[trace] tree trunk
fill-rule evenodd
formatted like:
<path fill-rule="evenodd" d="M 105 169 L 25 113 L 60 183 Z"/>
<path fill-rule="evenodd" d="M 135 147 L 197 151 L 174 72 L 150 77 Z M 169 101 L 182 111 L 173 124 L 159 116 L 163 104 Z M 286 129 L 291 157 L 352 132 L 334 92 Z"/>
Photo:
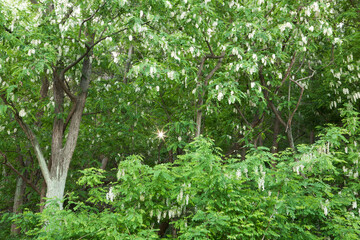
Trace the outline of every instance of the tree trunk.
<path fill-rule="evenodd" d="M 19 176 L 17 177 L 17 181 L 14 199 L 13 212 L 14 213 L 16 214 L 21 212 L 20 208 L 23 203 L 23 199 L 25 192 L 25 188 L 26 186 L 24 180 Z M 16 228 L 18 227 L 14 224 L 12 224 L 11 227 L 11 234 L 15 235 L 20 234 L 20 228 Z"/>
<path fill-rule="evenodd" d="M 294 138 L 293 140 L 292 128 L 290 124 L 287 129 L 287 135 L 289 143 L 290 148 L 295 151 Z"/>
<path fill-rule="evenodd" d="M 47 189 L 45 180 L 44 180 L 41 187 L 40 200 L 40 212 L 44 212 L 43 211 L 45 207 L 45 203 L 46 199 L 45 201 L 46 191 Z"/>
<path fill-rule="evenodd" d="M 311 130 L 310 133 L 310 144 L 313 144 L 315 141 L 315 134 L 314 130 Z"/>
<path fill-rule="evenodd" d="M 101 169 L 104 170 L 105 170 L 108 162 L 108 157 L 107 157 L 103 155 L 100 156 L 102 160 L 101 165 Z"/>
<path fill-rule="evenodd" d="M 198 102 L 198 107 L 196 119 L 196 137 L 199 137 L 201 133 L 202 116 L 202 110 L 200 109 L 201 105 L 202 107 L 203 101 L 201 96 L 201 100 L 200 98 Z"/>
<path fill-rule="evenodd" d="M 275 117 L 274 126 L 273 134 L 273 138 L 271 152 L 274 153 L 278 153 L 279 149 L 277 148 L 279 147 L 278 138 L 280 130 L 280 122 L 277 117 Z"/>
<path fill-rule="evenodd" d="M 196 137 L 199 137 L 201 133 L 202 112 L 203 103 L 206 89 L 210 80 L 218 69 L 220 68 L 226 52 L 222 52 L 220 56 L 207 56 L 203 57 L 199 67 L 198 69 L 197 78 L 197 87 L 198 95 L 197 104 L 196 129 Z M 216 65 L 206 77 L 204 77 L 204 82 L 202 83 L 203 70 L 204 64 L 207 58 L 214 59 L 218 59 L 218 61 Z"/>
<path fill-rule="evenodd" d="M 47 187 L 46 198 L 51 199 L 55 202 L 54 203 L 58 204 L 60 210 L 64 209 L 63 208 L 63 199 L 65 187 L 66 180 L 67 174 L 65 176 L 64 173 L 61 177 L 60 175 L 59 178 L 52 179 L 51 181 L 47 183 Z M 51 201 L 48 201 L 46 205 L 47 208 L 50 205 Z"/>
<path fill-rule="evenodd" d="M 129 48 L 128 53 L 128 57 L 126 61 L 125 69 L 123 79 L 123 83 L 125 83 L 126 85 L 127 81 L 127 75 L 130 69 L 132 58 L 133 49 L 133 45 L 132 44 Z"/>
<path fill-rule="evenodd" d="M 64 123 L 62 118 L 58 118 L 55 116 L 53 129 L 52 144 L 51 166 L 50 175 L 48 178 L 45 177 L 47 188 L 46 198 L 53 199 L 59 204 L 59 208 L 62 209 L 64 204 L 62 202 L 64 194 L 66 180 L 69 167 L 76 145 L 79 132 L 82 115 L 84 109 L 90 81 L 91 69 L 90 51 L 89 55 L 84 58 L 82 69 L 82 76 L 80 82 L 80 93 L 76 98 L 76 102 L 74 106 L 74 110 L 69 113 L 71 115 L 69 119 L 71 119 L 69 127 L 68 136 L 65 144 L 63 147 L 63 141 Z M 60 104 L 63 100 L 62 98 L 63 91 L 59 90 L 60 85 L 54 84 L 54 96 L 55 102 Z M 55 113 L 59 112 L 63 113 L 63 109 L 59 108 L 55 104 Z M 57 81 L 56 76 L 53 80 Z"/>

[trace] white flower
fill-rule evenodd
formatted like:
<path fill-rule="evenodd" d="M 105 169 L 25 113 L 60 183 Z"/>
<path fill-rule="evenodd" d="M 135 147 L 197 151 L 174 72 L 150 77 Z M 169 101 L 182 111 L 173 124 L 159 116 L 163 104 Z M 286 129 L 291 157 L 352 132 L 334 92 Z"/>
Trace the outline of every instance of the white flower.
<path fill-rule="evenodd" d="M 257 61 L 257 56 L 258 55 L 254 54 L 252 56 L 255 61 Z"/>
<path fill-rule="evenodd" d="M 169 71 L 167 74 L 168 77 L 172 80 L 173 80 L 175 76 L 175 72 L 173 71 Z"/>
<path fill-rule="evenodd" d="M 357 201 L 355 201 L 352 203 L 352 206 L 355 210 L 357 207 Z"/>
<path fill-rule="evenodd" d="M 172 8 L 172 4 L 168 1 L 165 2 L 166 8 L 167 6 L 170 10 Z"/>
<path fill-rule="evenodd" d="M 106 195 L 106 199 L 109 201 L 113 202 L 113 201 L 115 197 L 115 195 L 112 191 L 113 187 L 110 187 L 109 191 Z"/>
<path fill-rule="evenodd" d="M 241 169 L 239 169 L 236 171 L 236 175 L 237 179 L 240 179 L 241 177 Z"/>
<path fill-rule="evenodd" d="M 130 41 L 134 40 L 133 39 L 132 35 L 130 35 L 129 38 Z"/>
<path fill-rule="evenodd" d="M 35 49 L 29 49 L 28 54 L 28 56 L 30 56 L 35 53 Z"/>
<path fill-rule="evenodd" d="M 190 49 L 189 49 L 191 53 L 192 55 L 194 51 L 194 47 L 190 47 Z"/>
<path fill-rule="evenodd" d="M 177 197 L 178 202 L 180 202 L 183 198 L 183 190 L 181 187 L 179 195 Z"/>
<path fill-rule="evenodd" d="M 256 66 L 255 65 L 251 67 L 249 71 L 250 74 L 252 74 L 256 72 Z"/>
<path fill-rule="evenodd" d="M 323 33 L 325 34 L 323 35 L 331 36 L 332 34 L 332 28 L 330 27 L 328 28 L 324 28 Z"/>
<path fill-rule="evenodd" d="M 307 44 L 307 39 L 305 35 L 304 37 L 303 35 L 302 40 L 304 43 L 305 44 Z"/>
<path fill-rule="evenodd" d="M 317 2 L 314 2 L 311 6 L 315 12 L 319 12 L 320 11 L 319 6 Z"/>
<path fill-rule="evenodd" d="M 255 86 L 255 82 L 251 82 L 251 88 L 254 88 Z"/>
<path fill-rule="evenodd" d="M 292 26 L 290 22 L 287 22 L 287 23 L 280 25 L 279 26 L 280 31 L 282 32 L 287 28 L 292 29 Z"/>
<path fill-rule="evenodd" d="M 24 109 L 21 109 L 19 113 L 20 118 L 21 117 L 25 117 L 26 115 L 26 113 Z"/>
<path fill-rule="evenodd" d="M 265 179 L 263 178 L 259 178 L 258 187 L 260 191 L 260 188 L 263 192 L 264 191 L 264 187 Z"/>
<path fill-rule="evenodd" d="M 156 86 L 157 93 L 158 92 L 159 92 L 160 89 L 159 86 Z"/>
<path fill-rule="evenodd" d="M 224 96 L 222 92 L 219 92 L 217 97 L 218 101 L 221 101 L 222 100 Z"/>
<path fill-rule="evenodd" d="M 324 215 L 327 216 L 328 214 L 328 210 L 326 206 L 323 207 L 324 213 Z"/>

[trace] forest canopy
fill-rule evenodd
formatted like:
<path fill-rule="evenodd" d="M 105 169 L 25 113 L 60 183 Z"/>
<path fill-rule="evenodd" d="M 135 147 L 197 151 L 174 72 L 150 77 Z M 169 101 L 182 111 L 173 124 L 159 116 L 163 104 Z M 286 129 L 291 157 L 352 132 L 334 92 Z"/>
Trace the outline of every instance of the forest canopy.
<path fill-rule="evenodd" d="M 316 1 L 264 0 L 178 0 L 174 1 L 154 0 L 57 0 L 0 0 L 0 202 L 0 238 L 9 239 L 330 239 L 360 239 L 359 181 L 360 85 L 360 2 L 356 0 L 320 0 Z"/>

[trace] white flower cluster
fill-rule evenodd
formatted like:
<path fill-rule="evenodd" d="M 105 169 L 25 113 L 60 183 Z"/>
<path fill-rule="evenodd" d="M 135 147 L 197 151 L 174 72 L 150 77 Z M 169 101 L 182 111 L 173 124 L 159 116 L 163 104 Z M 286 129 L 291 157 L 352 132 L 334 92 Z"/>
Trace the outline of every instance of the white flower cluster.
<path fill-rule="evenodd" d="M 331 27 L 327 28 L 324 28 L 323 33 L 324 35 L 331 36 L 333 32 Z"/>
<path fill-rule="evenodd" d="M 294 167 L 293 166 L 293 171 L 297 173 L 298 176 L 300 174 L 300 170 L 303 171 L 304 170 L 304 166 L 305 165 L 302 164 L 298 165 Z"/>
<path fill-rule="evenodd" d="M 24 109 L 21 109 L 19 112 L 19 116 L 21 117 L 25 117 L 26 115 L 26 113 Z"/>
<path fill-rule="evenodd" d="M 28 56 L 32 56 L 30 55 L 35 54 L 35 49 L 29 49 L 28 54 L 27 52 Z"/>
<path fill-rule="evenodd" d="M 326 216 L 327 216 L 329 211 L 328 206 L 329 206 L 329 202 L 328 198 L 325 202 L 325 204 L 322 204 L 321 202 L 321 208 L 323 209 L 325 217 Z"/>
<path fill-rule="evenodd" d="M 113 192 L 113 187 L 110 187 L 109 191 L 106 195 L 106 200 L 109 201 L 113 202 L 116 196 Z"/>
<path fill-rule="evenodd" d="M 289 22 L 279 25 L 279 28 L 281 32 L 285 31 L 286 29 L 287 28 L 292 29 L 292 24 Z"/>
<path fill-rule="evenodd" d="M 260 165 L 259 168 L 259 170 L 256 166 L 254 170 L 255 174 L 255 175 L 259 175 L 260 172 L 260 176 L 258 180 L 258 186 L 259 190 L 260 190 L 264 191 L 265 189 L 265 178 L 266 172 L 264 170 L 262 165 Z"/>
<path fill-rule="evenodd" d="M 111 53 L 114 59 L 114 62 L 117 63 L 119 62 L 119 58 L 118 60 L 119 53 L 114 51 L 112 52 Z"/>
<path fill-rule="evenodd" d="M 175 78 L 175 72 L 173 71 L 169 71 L 167 74 L 168 78 L 172 80 L 176 79 Z"/>
<path fill-rule="evenodd" d="M 150 69 L 150 76 L 153 77 L 154 77 L 154 75 L 157 71 L 156 67 L 155 66 L 151 66 Z"/>

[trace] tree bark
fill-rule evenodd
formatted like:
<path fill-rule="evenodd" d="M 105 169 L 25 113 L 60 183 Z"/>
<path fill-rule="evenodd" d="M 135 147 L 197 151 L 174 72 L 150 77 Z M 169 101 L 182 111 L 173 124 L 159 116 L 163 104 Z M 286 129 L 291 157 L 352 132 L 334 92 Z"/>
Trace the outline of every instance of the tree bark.
<path fill-rule="evenodd" d="M 82 115 L 85 105 L 88 90 L 90 82 L 91 68 L 90 52 L 85 58 L 82 65 L 82 76 L 80 82 L 80 92 L 76 98 L 75 109 L 72 114 L 67 137 L 65 145 L 63 146 L 63 142 L 64 122 L 62 117 L 55 116 L 53 129 L 51 162 L 50 177 L 46 180 L 47 188 L 46 198 L 51 199 L 55 199 L 60 209 L 64 208 L 62 202 L 64 193 L 66 180 L 69 167 L 76 145 L 79 132 Z M 55 114 L 63 114 L 63 108 L 62 106 L 63 102 L 64 92 L 60 84 L 56 84 L 58 80 L 63 81 L 61 74 L 60 77 L 54 75 L 54 88 L 55 110 Z"/>
<path fill-rule="evenodd" d="M 313 144 L 315 141 L 315 132 L 316 131 L 312 130 L 310 132 L 310 140 L 309 138 L 310 144 Z"/>
<path fill-rule="evenodd" d="M 101 155 L 102 162 L 101 163 L 101 169 L 104 170 L 105 170 L 108 162 L 108 157 L 104 156 L 105 155 Z"/>
<path fill-rule="evenodd" d="M 23 200 L 25 192 L 25 188 L 26 186 L 24 180 L 19 176 L 18 175 L 17 180 L 16 188 L 15 192 L 13 208 L 13 213 L 16 214 L 21 212 L 20 208 L 23 203 Z M 11 234 L 15 235 L 20 234 L 20 230 L 22 229 L 18 228 L 15 224 L 12 224 L 11 227 Z"/>
<path fill-rule="evenodd" d="M 278 138 L 280 130 L 280 122 L 276 116 L 274 120 L 274 125 L 273 136 L 271 152 L 274 153 L 278 153 L 279 149 L 278 149 L 279 147 Z"/>
<path fill-rule="evenodd" d="M 129 72 L 131 64 L 133 51 L 133 46 L 132 44 L 129 48 L 128 53 L 128 57 L 126 61 L 125 70 L 124 72 L 123 83 L 125 83 L 126 85 L 127 81 L 127 73 Z"/>
<path fill-rule="evenodd" d="M 287 129 L 286 131 L 289 143 L 290 148 L 293 150 L 297 149 L 295 148 L 293 136 L 291 124 L 289 124 Z"/>

